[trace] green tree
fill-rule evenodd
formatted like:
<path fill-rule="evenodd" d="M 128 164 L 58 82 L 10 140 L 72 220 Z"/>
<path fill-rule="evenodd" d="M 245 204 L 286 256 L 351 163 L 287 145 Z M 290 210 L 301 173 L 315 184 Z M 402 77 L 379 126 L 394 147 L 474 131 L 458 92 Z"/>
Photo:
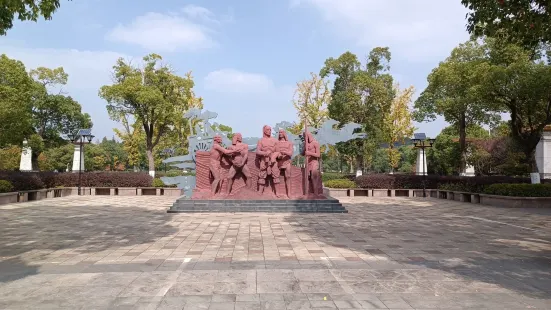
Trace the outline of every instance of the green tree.
<path fill-rule="evenodd" d="M 18 145 L 22 142 L 24 138 L 32 133 L 31 118 L 31 102 L 33 97 L 34 83 L 26 71 L 24 64 L 22 62 L 9 58 L 3 53 L 0 57 L 0 147 L 11 145 Z"/>
<path fill-rule="evenodd" d="M 19 169 L 21 153 L 21 147 L 13 145 L 5 148 L 0 148 L 0 171 L 5 170 L 15 170 Z"/>
<path fill-rule="evenodd" d="M 160 63 L 162 57 L 156 54 L 151 54 L 143 58 L 145 64 L 143 68 L 135 67 L 120 58 L 114 67 L 115 84 L 102 86 L 99 93 L 100 97 L 106 100 L 108 113 L 113 120 L 120 120 L 123 115 L 132 116 L 143 129 L 145 136 L 145 146 L 149 170 L 154 176 L 155 170 L 154 150 L 163 136 L 171 130 L 176 122 L 176 118 L 182 116 L 176 114 L 185 110 L 190 90 L 194 85 L 192 80 L 180 77 L 174 74 L 168 66 Z"/>
<path fill-rule="evenodd" d="M 462 0 L 461 3 L 469 9 L 467 29 L 471 33 L 478 36 L 486 36 L 495 37 L 505 33 L 509 42 L 519 44 L 531 50 L 537 50 L 542 43 L 545 44 L 551 42 L 551 2 L 544 0 L 498 0 L 494 1 L 482 0 Z"/>
<path fill-rule="evenodd" d="M 417 158 L 417 150 L 409 145 L 403 145 L 398 148 L 398 149 L 400 153 L 400 163 L 398 168 L 397 171 L 403 173 L 414 173 L 415 171 L 415 166 Z"/>
<path fill-rule="evenodd" d="M 368 139 L 357 139 L 352 141 L 336 144 L 340 154 L 355 158 L 357 168 L 371 165 L 373 152 L 378 148 L 379 143 L 382 139 L 382 132 L 383 116 L 388 113 L 394 96 L 393 79 L 389 72 L 391 55 L 388 48 L 376 47 L 369 53 L 367 63 L 363 67 L 357 56 L 347 51 L 336 59 L 330 58 L 325 61 L 325 65 L 320 72 L 321 77 L 335 76 L 334 84 L 331 93 L 331 100 L 328 105 L 329 117 L 338 121 L 342 124 L 353 122 L 362 124 L 362 131 L 368 135 Z"/>
<path fill-rule="evenodd" d="M 388 172 L 391 167 L 390 162 L 389 153 L 387 149 L 380 148 L 375 150 L 373 154 L 372 165 L 372 170 L 377 173 L 384 173 Z"/>
<path fill-rule="evenodd" d="M 510 121 L 502 121 L 498 123 L 491 127 L 491 136 L 496 138 L 501 137 L 510 137 L 511 135 L 511 128 Z"/>
<path fill-rule="evenodd" d="M 61 137 L 82 128 L 91 128 L 92 124 L 89 114 L 81 112 L 81 105 L 70 97 L 62 94 L 52 94 L 48 92 L 48 88 L 61 87 L 67 83 L 68 76 L 62 67 L 52 69 L 41 67 L 30 71 L 30 76 L 38 83 L 35 86 L 34 98 L 32 106 L 32 118 L 33 126 L 37 134 L 44 139 L 47 146 L 57 146 L 65 143 Z"/>
<path fill-rule="evenodd" d="M 114 138 L 110 139 L 104 137 L 99 145 L 103 150 L 105 155 L 106 167 L 109 170 L 114 171 L 118 171 L 125 170 L 127 163 L 127 154 L 123 148 L 123 143 L 117 142 Z"/>
<path fill-rule="evenodd" d="M 480 73 L 485 77 L 482 83 L 484 95 L 488 100 L 492 100 L 498 104 L 510 114 L 511 136 L 522 149 L 528 164 L 534 173 L 538 171 L 535 162 L 535 149 L 541 137 L 544 128 L 547 124 L 551 124 L 551 66 L 546 62 L 539 60 L 533 60 L 531 52 L 519 46 L 508 43 L 499 39 L 491 38 L 486 38 L 485 45 L 488 60 L 484 70 Z"/>
<path fill-rule="evenodd" d="M 7 31 L 13 27 L 13 21 L 16 17 L 22 21 L 37 21 L 40 16 L 47 20 L 51 19 L 52 15 L 60 6 L 60 0 L 2 0 L 0 7 L 0 35 L 6 35 Z"/>
<path fill-rule="evenodd" d="M 74 153 L 74 149 L 73 144 L 66 144 L 61 146 L 49 148 L 40 154 L 43 155 L 44 159 L 43 161 L 39 161 L 39 169 L 42 171 L 52 171 L 56 170 L 60 172 L 66 171 L 67 169 L 71 170 Z"/>
<path fill-rule="evenodd" d="M 499 120 L 498 107 L 488 98 L 484 98 L 481 92 L 482 75 L 486 68 L 485 47 L 474 41 L 469 41 L 460 45 L 452 51 L 451 55 L 428 75 L 428 86 L 422 93 L 415 103 L 414 117 L 418 122 L 434 120 L 437 115 L 443 116 L 446 121 L 459 129 L 460 171 L 465 172 L 467 155 L 466 134 L 467 127 L 474 124 L 487 124 Z"/>

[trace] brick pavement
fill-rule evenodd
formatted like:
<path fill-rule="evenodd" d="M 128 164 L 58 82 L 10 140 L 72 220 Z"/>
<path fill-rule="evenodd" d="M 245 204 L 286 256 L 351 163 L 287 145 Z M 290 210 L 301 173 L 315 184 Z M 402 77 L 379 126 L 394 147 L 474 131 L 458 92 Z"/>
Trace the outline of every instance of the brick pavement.
<path fill-rule="evenodd" d="M 216 214 L 169 214 L 165 212 L 174 199 L 162 197 L 97 197 L 83 196 L 0 206 L 0 309 L 290 309 L 551 309 L 551 210 L 510 209 L 486 207 L 443 200 L 396 198 L 368 198 L 344 199 L 350 214 L 260 214 L 256 213 Z"/>

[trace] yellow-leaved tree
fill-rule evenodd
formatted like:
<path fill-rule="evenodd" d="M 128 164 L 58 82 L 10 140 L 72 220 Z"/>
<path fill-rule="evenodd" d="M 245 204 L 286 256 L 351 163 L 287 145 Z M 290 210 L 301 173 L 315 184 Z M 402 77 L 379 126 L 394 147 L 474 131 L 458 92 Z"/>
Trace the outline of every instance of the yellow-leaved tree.
<path fill-rule="evenodd" d="M 329 81 L 322 78 L 315 73 L 311 73 L 311 78 L 298 82 L 293 99 L 293 104 L 297 111 L 299 122 L 303 122 L 306 117 L 309 127 L 319 128 L 328 117 L 328 113 L 327 106 L 331 99 L 331 93 L 328 85 Z"/>
<path fill-rule="evenodd" d="M 395 145 L 398 142 L 404 143 L 406 137 L 411 137 L 415 129 L 412 122 L 412 117 L 409 106 L 412 101 L 412 97 L 414 93 L 414 87 L 412 86 L 402 90 L 398 84 L 395 84 L 394 88 L 396 94 L 392 102 L 388 113 L 383 118 L 383 131 L 385 142 L 388 143 L 388 150 L 389 164 L 391 168 L 391 174 L 398 167 L 401 155 Z"/>

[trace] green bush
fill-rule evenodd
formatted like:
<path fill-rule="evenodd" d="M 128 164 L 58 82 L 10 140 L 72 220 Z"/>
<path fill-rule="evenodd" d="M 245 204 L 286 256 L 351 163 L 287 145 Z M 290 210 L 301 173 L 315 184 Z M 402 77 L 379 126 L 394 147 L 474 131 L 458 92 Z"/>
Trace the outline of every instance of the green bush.
<path fill-rule="evenodd" d="M 0 180 L 0 193 L 4 193 L 11 192 L 13 189 L 13 185 L 8 181 L 4 180 Z"/>
<path fill-rule="evenodd" d="M 159 178 L 155 178 L 154 180 L 153 178 L 152 185 L 154 187 L 165 187 L 165 186 L 164 182 L 160 179 Z"/>
<path fill-rule="evenodd" d="M 330 180 L 326 182 L 323 183 L 325 187 L 332 188 L 355 188 L 356 186 L 355 182 L 351 181 L 347 179 L 333 179 L 335 180 Z"/>
<path fill-rule="evenodd" d="M 195 172 L 185 172 L 182 170 L 171 170 L 167 171 L 156 171 L 156 176 L 161 177 L 168 177 L 187 176 L 195 176 Z"/>
<path fill-rule="evenodd" d="M 461 192 L 478 193 L 483 192 L 485 186 L 483 185 L 464 183 L 446 183 L 442 184 L 439 184 L 438 187 L 439 190 L 445 190 L 450 191 Z"/>
<path fill-rule="evenodd" d="M 355 178 L 355 175 L 339 173 L 331 172 L 326 172 L 322 173 L 322 182 L 331 181 L 329 180 L 345 179 L 352 180 L 352 182 Z"/>
<path fill-rule="evenodd" d="M 487 186 L 483 192 L 486 194 L 495 195 L 507 196 L 526 197 L 551 197 L 551 184 L 493 184 L 488 186 Z"/>

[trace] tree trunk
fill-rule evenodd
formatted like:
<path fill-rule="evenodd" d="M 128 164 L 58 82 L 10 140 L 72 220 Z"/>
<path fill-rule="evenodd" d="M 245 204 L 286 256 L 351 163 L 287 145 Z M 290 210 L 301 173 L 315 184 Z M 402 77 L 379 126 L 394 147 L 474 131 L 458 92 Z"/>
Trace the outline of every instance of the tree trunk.
<path fill-rule="evenodd" d="M 462 113 L 460 117 L 459 126 L 459 131 L 460 155 L 461 153 L 460 160 L 460 174 L 464 174 L 466 170 L 466 117 L 464 113 Z"/>
<path fill-rule="evenodd" d="M 536 161 L 536 147 L 527 147 L 526 149 L 525 147 L 524 153 L 526 157 L 526 161 L 530 168 L 530 172 L 533 173 L 537 173 L 539 172 Z"/>
<path fill-rule="evenodd" d="M 355 170 L 362 170 L 362 174 L 363 172 L 363 156 L 359 155 L 357 155 L 356 157 L 356 161 L 357 169 Z"/>
<path fill-rule="evenodd" d="M 155 175 L 155 164 L 153 154 L 153 150 L 148 148 L 146 151 L 147 158 L 148 158 L 149 173 L 153 178 Z"/>

